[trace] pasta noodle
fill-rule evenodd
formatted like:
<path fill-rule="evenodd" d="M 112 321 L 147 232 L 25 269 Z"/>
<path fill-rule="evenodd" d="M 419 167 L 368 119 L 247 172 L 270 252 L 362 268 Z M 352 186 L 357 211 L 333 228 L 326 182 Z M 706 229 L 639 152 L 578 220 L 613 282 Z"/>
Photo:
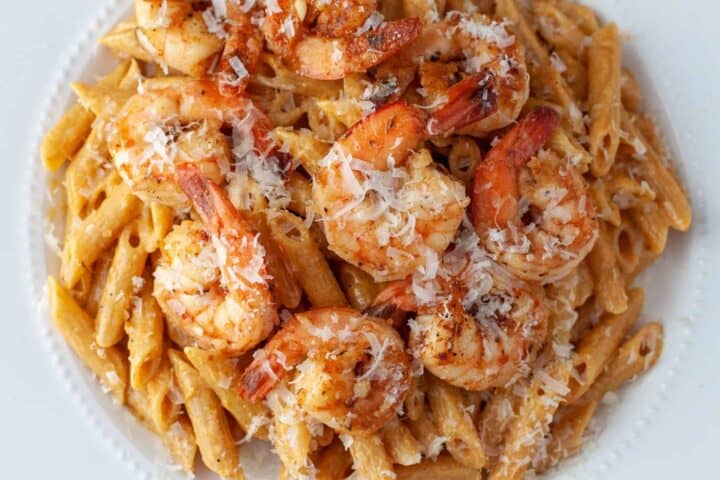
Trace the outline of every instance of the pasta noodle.
<path fill-rule="evenodd" d="M 132 298 L 133 307 L 132 313 L 125 327 L 128 338 L 128 347 L 130 366 L 130 379 L 132 387 L 141 391 L 157 371 L 162 361 L 164 342 L 164 326 L 162 313 L 158 304 L 152 295 L 152 283 L 149 279 L 141 277 L 133 277 L 144 284 L 141 296 Z"/>
<path fill-rule="evenodd" d="M 48 284 L 48 290 L 51 313 L 58 329 L 75 352 L 100 380 L 119 402 L 124 403 L 127 382 L 127 362 L 122 353 L 114 348 L 101 348 L 94 343 L 93 321 L 72 298 L 68 291 L 61 286 L 56 279 L 50 277 Z"/>
<path fill-rule="evenodd" d="M 591 164 L 591 170 L 594 176 L 602 176 L 606 174 L 614 163 L 620 137 L 621 106 L 620 93 L 620 43 L 616 24 L 610 24 L 594 33 L 588 55 L 589 96 L 591 123 L 589 135 L 590 139 L 590 153 L 594 156 L 594 160 Z"/>
<path fill-rule="evenodd" d="M 244 478 L 238 459 L 238 455 L 228 422 L 219 400 L 213 392 L 203 381 L 195 369 L 182 358 L 182 353 L 170 349 L 168 353 L 173 369 L 175 379 L 184 399 L 184 403 L 196 437 L 198 446 L 205 465 L 213 471 L 226 478 Z"/>
<path fill-rule="evenodd" d="M 147 257 L 147 253 L 138 233 L 138 225 L 136 221 L 127 226 L 120 235 L 108 273 L 103 292 L 100 300 L 96 322 L 97 331 L 96 340 L 101 347 L 109 347 L 120 341 L 124 334 L 125 321 L 128 318 L 136 281 L 143 281 L 142 275 Z"/>
<path fill-rule="evenodd" d="M 261 439 L 267 439 L 267 429 L 265 424 L 268 418 L 268 410 L 264 405 L 246 401 L 238 397 L 235 393 L 238 387 L 238 362 L 197 348 L 189 347 L 185 349 L 186 356 L 205 381 L 213 390 L 219 398 L 223 406 L 233 417 L 248 435 Z"/>

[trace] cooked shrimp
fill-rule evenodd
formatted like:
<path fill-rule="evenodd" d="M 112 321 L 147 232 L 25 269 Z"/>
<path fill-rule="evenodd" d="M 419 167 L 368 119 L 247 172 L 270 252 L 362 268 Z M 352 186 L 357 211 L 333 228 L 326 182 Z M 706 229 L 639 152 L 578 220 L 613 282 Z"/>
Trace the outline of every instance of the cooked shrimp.
<path fill-rule="evenodd" d="M 344 0 L 340 2 L 325 2 L 302 0 L 278 0 L 268 3 L 263 30 L 268 46 L 300 75 L 323 80 L 341 79 L 352 73 L 362 73 L 391 56 L 417 37 L 422 26 L 418 18 L 409 18 L 376 24 L 377 14 L 373 16 L 375 2 L 366 0 Z M 316 18 L 319 24 L 314 31 L 309 24 Z"/>
<path fill-rule="evenodd" d="M 217 75 L 221 93 L 225 95 L 233 95 L 243 92 L 249 82 L 251 75 L 256 71 L 263 48 L 263 38 L 261 30 L 253 24 L 250 17 L 243 12 L 239 4 L 234 1 L 225 2 L 227 17 L 224 30 L 219 31 L 220 36 L 226 39 L 217 70 Z"/>
<path fill-rule="evenodd" d="M 548 282 L 562 277 L 579 265 L 593 247 L 598 235 L 598 224 L 586 181 L 574 166 L 549 151 L 540 150 L 551 136 L 559 121 L 557 113 L 552 109 L 540 107 L 531 112 L 505 135 L 476 167 L 471 204 L 472 220 L 484 246 L 496 260 L 504 265 L 515 275 L 526 280 Z"/>
<path fill-rule="evenodd" d="M 176 226 L 163 241 L 160 260 L 155 271 L 154 295 L 165 314 L 170 337 L 181 346 L 192 346 L 219 351 L 231 355 L 239 355 L 250 350 L 269 335 L 279 320 L 268 285 L 268 276 L 264 260 L 264 251 L 255 232 L 230 202 L 223 190 L 213 182 L 204 178 L 197 167 L 185 166 L 178 169 L 178 182 L 191 200 L 202 222 L 188 220 Z"/>
<path fill-rule="evenodd" d="M 108 147 L 116 167 L 123 178 L 132 188 L 134 193 L 144 199 L 157 201 L 172 206 L 185 208 L 190 204 L 176 182 L 176 169 L 183 164 L 192 164 L 198 167 L 205 177 L 219 184 L 229 171 L 233 160 L 231 140 L 224 134 L 224 129 L 251 124 L 247 132 L 240 132 L 250 136 L 255 150 L 265 155 L 274 148 L 269 134 L 271 127 L 269 120 L 244 96 L 225 97 L 221 95 L 216 84 L 207 80 L 178 79 L 162 88 L 147 90 L 134 96 L 125 104 L 108 129 Z"/>
<path fill-rule="evenodd" d="M 495 387 L 507 386 L 527 373 L 546 336 L 548 313 L 539 290 L 512 278 L 492 263 L 478 247 L 479 239 L 469 226 L 458 235 L 453 246 L 444 257 L 437 276 L 431 280 L 407 279 L 391 284 L 379 294 L 369 312 L 387 316 L 398 312 L 416 312 L 418 317 L 408 322 L 410 328 L 409 343 L 410 350 L 430 372 L 449 383 L 469 390 L 480 391 Z"/>
<path fill-rule="evenodd" d="M 401 102 L 384 107 L 357 123 L 335 145 L 326 158 L 320 161 L 318 170 L 314 175 L 313 197 L 321 217 L 329 248 L 343 259 L 372 275 L 377 281 L 396 280 L 407 277 L 419 268 L 430 268 L 453 238 L 462 220 L 468 201 L 463 184 L 434 166 L 431 156 L 425 149 L 413 154 L 413 150 L 432 134 L 446 133 L 493 112 L 494 99 L 482 74 L 467 79 L 451 88 L 449 102 L 431 113 L 428 120 L 422 110 Z"/>
<path fill-rule="evenodd" d="M 240 395 L 252 401 L 257 401 L 265 397 L 294 369 L 298 373 L 291 382 L 300 406 L 311 416 L 339 432 L 359 433 L 376 431 L 395 415 L 410 385 L 410 360 L 402 340 L 395 330 L 380 319 L 365 316 L 349 308 L 324 308 L 293 315 L 256 355 L 254 360 L 241 377 Z"/>
<path fill-rule="evenodd" d="M 224 90 L 228 93 L 235 93 L 246 86 L 248 73 L 252 73 L 257 65 L 263 45 L 261 32 L 236 2 L 228 2 L 222 12 L 215 11 L 210 2 L 193 2 L 186 0 L 135 0 L 135 11 L 138 24 L 137 37 L 142 47 L 165 69 L 171 68 L 194 77 L 203 77 L 209 73 L 220 54 L 219 77 L 220 82 L 233 90 Z"/>
<path fill-rule="evenodd" d="M 443 20 L 426 25 L 419 37 L 398 55 L 379 66 L 375 78 L 386 84 L 393 85 L 395 89 L 384 89 L 395 96 L 400 95 L 413 80 L 419 67 L 422 94 L 428 105 L 437 105 L 447 100 L 451 86 L 465 76 L 483 72 L 492 77 L 493 93 L 496 97 L 497 107 L 493 113 L 462 128 L 459 133 L 483 137 L 492 131 L 506 126 L 516 120 L 529 95 L 529 78 L 522 46 L 513 34 L 510 26 L 504 22 L 499 22 L 480 14 L 470 14 L 452 11 Z"/>

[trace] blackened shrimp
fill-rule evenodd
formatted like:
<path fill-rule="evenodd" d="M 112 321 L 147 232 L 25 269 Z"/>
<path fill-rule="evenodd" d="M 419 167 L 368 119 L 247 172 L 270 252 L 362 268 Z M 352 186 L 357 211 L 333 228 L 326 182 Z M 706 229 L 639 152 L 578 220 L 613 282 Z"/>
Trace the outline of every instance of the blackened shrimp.
<path fill-rule="evenodd" d="M 255 71 L 263 46 L 263 38 L 260 29 L 252 23 L 250 13 L 243 10 L 237 1 L 212 2 L 222 9 L 214 8 L 210 1 L 167 0 L 135 0 L 135 15 L 138 25 L 136 36 L 141 46 L 153 60 L 166 70 L 173 69 L 197 78 L 216 73 L 223 93 L 237 93 L 243 90 L 251 73 Z M 213 67 L 220 57 L 217 72 L 212 72 Z"/>
<path fill-rule="evenodd" d="M 422 23 L 415 17 L 395 21 L 372 23 L 375 1 L 361 0 L 344 0 L 340 2 L 323 2 L 307 0 L 277 0 L 267 3 L 266 16 L 263 29 L 267 45 L 300 75 L 323 80 L 341 79 L 352 73 L 362 73 L 393 55 L 417 37 Z M 311 21 L 317 22 L 314 30 L 310 25 Z"/>
<path fill-rule="evenodd" d="M 421 92 L 427 105 L 438 105 L 447 101 L 450 87 L 463 78 L 482 72 L 492 78 L 493 94 L 496 98 L 497 109 L 491 114 L 465 126 L 458 133 L 482 137 L 493 131 L 508 125 L 517 119 L 529 96 L 529 78 L 522 46 L 515 36 L 510 23 L 494 20 L 484 15 L 451 12 L 442 20 L 426 25 L 417 40 L 396 56 L 378 67 L 375 77 L 385 85 L 393 85 L 394 89 L 384 89 L 398 95 L 414 80 L 416 73 L 420 73 Z"/>
<path fill-rule="evenodd" d="M 548 313 L 540 289 L 512 278 L 500 269 L 478 248 L 478 239 L 469 226 L 459 234 L 450 250 L 444 256 L 435 279 L 423 280 L 417 277 L 393 283 L 379 294 L 369 312 L 386 317 L 397 313 L 412 312 L 418 315 L 410 321 L 409 348 L 413 355 L 421 361 L 427 370 L 450 384 L 470 390 L 480 391 L 495 387 L 503 387 L 526 375 L 546 337 Z"/>
<path fill-rule="evenodd" d="M 230 97 L 222 95 L 216 83 L 208 80 L 182 79 L 178 78 L 161 84 L 156 88 L 148 88 L 130 98 L 109 126 L 107 135 L 108 147 L 116 167 L 122 177 L 131 187 L 136 195 L 148 201 L 157 201 L 175 207 L 189 207 L 189 202 L 177 183 L 177 170 L 179 166 L 191 164 L 197 167 L 204 177 L 221 184 L 233 163 L 232 141 L 225 133 L 240 125 L 251 125 L 242 134 L 249 136 L 254 149 L 265 155 L 274 148 L 270 137 L 271 125 L 266 116 L 246 97 L 239 95 Z"/>
<path fill-rule="evenodd" d="M 592 249 L 598 236 L 598 224 L 586 181 L 573 165 L 549 151 L 541 149 L 550 138 L 559 121 L 558 114 L 550 108 L 540 107 L 528 114 L 499 141 L 476 167 L 472 196 L 471 210 L 472 220 L 484 246 L 498 262 L 504 265 L 515 275 L 526 280 L 547 282 L 563 277 L 578 265 Z"/>
<path fill-rule="evenodd" d="M 198 169 L 191 165 L 179 168 L 178 182 L 190 199 L 202 221 L 189 220 L 177 225 L 163 241 L 160 260 L 155 272 L 154 295 L 165 315 L 170 336 L 178 345 L 214 350 L 230 355 L 240 355 L 254 347 L 268 336 L 277 324 L 278 318 L 269 287 L 263 247 L 258 240 L 258 236 L 231 203 L 222 189 L 211 181 L 204 178 Z"/>
<path fill-rule="evenodd" d="M 311 416 L 339 432 L 354 433 L 373 432 L 382 427 L 396 412 L 402 403 L 410 384 L 410 356 L 406 353 L 404 343 L 395 330 L 382 320 L 365 316 L 349 308 L 324 308 L 296 314 L 255 354 L 255 358 L 241 378 L 240 395 L 252 401 L 263 399 L 291 373 L 297 372 L 291 383 L 301 408 Z"/>
<path fill-rule="evenodd" d="M 495 99 L 483 73 L 467 78 L 450 89 L 448 102 L 428 115 L 418 108 L 400 101 L 382 108 L 359 122 L 338 140 L 327 156 L 321 161 L 314 175 L 313 197 L 322 220 L 329 248 L 346 261 L 361 268 L 379 281 L 403 279 L 420 268 L 431 269 L 454 236 L 463 218 L 468 201 L 463 184 L 435 166 L 427 150 L 414 151 L 418 146 L 432 135 L 445 134 L 492 113 L 495 108 Z"/>

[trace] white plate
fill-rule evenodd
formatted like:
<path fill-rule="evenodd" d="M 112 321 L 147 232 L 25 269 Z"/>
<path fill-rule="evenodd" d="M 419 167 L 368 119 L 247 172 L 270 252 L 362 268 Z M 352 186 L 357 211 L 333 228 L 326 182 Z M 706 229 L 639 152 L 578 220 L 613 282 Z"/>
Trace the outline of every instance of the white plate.
<path fill-rule="evenodd" d="M 6 169 L 0 180 L 4 213 L 19 230 L 0 237 L 0 265 L 5 266 L 1 286 L 7 328 L 0 364 L 0 409 L 4 434 L 0 439 L 5 473 L 22 479 L 72 475 L 76 478 L 174 478 L 164 467 L 165 458 L 156 440 L 106 397 L 54 331 L 45 309 L 32 306 L 40 299 L 44 279 L 55 263 L 43 243 L 43 213 L 48 203 L 37 151 L 41 135 L 70 103 L 69 81 L 90 78 L 102 70 L 103 56 L 93 42 L 129 8 L 130 0 L 98 3 L 92 0 L 13 2 L 6 10 L 0 35 L 3 64 L 0 96 L 3 113 L 0 148 Z M 662 359 L 652 372 L 621 393 L 621 403 L 606 416 L 606 427 L 582 455 L 554 474 L 553 478 L 595 479 L 675 478 L 680 475 L 698 476 L 715 471 L 715 456 L 720 449 L 720 409 L 710 407 L 720 405 L 720 324 L 716 318 L 720 305 L 720 254 L 711 246 L 720 243 L 720 194 L 714 184 L 720 173 L 716 157 L 720 149 L 720 135 L 716 130 L 720 109 L 714 87 L 720 77 L 720 36 L 715 29 L 720 7 L 710 0 L 681 2 L 644 0 L 629 2 L 598 0 L 590 3 L 630 35 L 624 56 L 648 92 L 679 165 L 678 169 L 692 196 L 696 220 L 690 235 L 672 235 L 666 256 L 643 280 L 649 294 L 645 318 L 660 318 L 666 326 L 666 349 Z M 260 460 L 261 452 L 255 449 L 243 456 Z"/>

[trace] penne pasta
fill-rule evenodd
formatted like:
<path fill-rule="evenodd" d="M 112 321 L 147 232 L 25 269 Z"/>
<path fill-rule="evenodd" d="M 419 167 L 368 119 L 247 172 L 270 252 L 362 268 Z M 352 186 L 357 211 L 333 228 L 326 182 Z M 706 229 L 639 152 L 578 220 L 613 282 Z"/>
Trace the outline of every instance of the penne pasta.
<path fill-rule="evenodd" d="M 317 170 L 317 162 L 327 155 L 331 145 L 321 140 L 315 136 L 308 130 L 300 131 L 284 128 L 277 128 L 272 131 L 276 137 L 295 159 L 300 162 L 304 169 L 312 176 Z"/>
<path fill-rule="evenodd" d="M 590 404 L 602 400 L 605 394 L 616 390 L 626 383 L 632 380 L 649 369 L 656 364 L 663 350 L 663 330 L 662 325 L 656 322 L 651 322 L 642 327 L 619 347 L 615 356 L 606 366 L 604 370 L 590 387 L 577 401 L 577 405 Z"/>
<path fill-rule="evenodd" d="M 86 302 L 84 307 L 86 311 L 92 318 L 96 318 L 107 277 L 112 261 L 112 252 L 108 252 L 97 260 L 93 266 L 93 272 L 87 272 L 88 280 L 84 279 L 80 281 L 78 285 L 82 285 L 86 281 L 91 284 L 90 290 L 87 295 Z"/>
<path fill-rule="evenodd" d="M 556 418 L 553 422 L 550 433 L 550 441 L 544 454 L 536 467 L 536 472 L 544 472 L 564 459 L 574 455 L 580 451 L 583 441 L 583 436 L 597 407 L 597 402 L 590 402 L 582 405 L 567 407 L 561 407 L 556 414 Z"/>
<path fill-rule="evenodd" d="M 453 458 L 463 465 L 477 470 L 482 469 L 486 462 L 484 450 L 478 433 L 465 407 L 460 390 L 428 374 L 426 378 L 428 382 L 427 395 L 435 423 L 441 435 L 446 437 L 446 448 Z"/>
<path fill-rule="evenodd" d="M 620 87 L 621 60 L 620 43 L 617 25 L 609 24 L 593 34 L 591 45 L 588 52 L 588 72 L 589 82 L 588 99 L 590 106 L 591 125 L 589 135 L 590 146 L 589 150 L 594 159 L 591 165 L 591 173 L 598 178 L 608 173 L 614 162 L 620 140 L 621 110 Z"/>
<path fill-rule="evenodd" d="M 286 308 L 293 309 L 299 305 L 302 298 L 302 290 L 295 278 L 291 266 L 284 256 L 280 246 L 275 239 L 267 216 L 263 213 L 257 213 L 250 216 L 249 220 L 254 228 L 260 235 L 259 239 L 265 251 L 265 260 L 269 273 L 273 279 L 271 286 L 271 291 L 276 302 L 285 306 Z"/>
<path fill-rule="evenodd" d="M 562 70 L 562 75 L 566 80 L 569 87 L 575 99 L 582 103 L 586 101 L 588 96 L 588 73 L 586 65 L 570 53 L 564 50 L 558 50 L 551 55 L 551 61 L 556 69 Z"/>
<path fill-rule="evenodd" d="M 376 434 L 357 434 L 344 437 L 343 442 L 348 449 L 352 457 L 355 471 L 360 478 L 370 480 L 387 480 L 394 479 L 396 476 L 394 472 L 391 459 L 384 446 L 380 435 Z"/>
<path fill-rule="evenodd" d="M 627 141 L 635 150 L 636 154 L 640 156 L 642 160 L 636 168 L 636 175 L 648 182 L 657 195 L 658 204 L 666 214 L 672 228 L 681 231 L 688 231 L 692 221 L 692 211 L 689 201 L 669 167 L 663 164 L 659 155 L 648 141 L 634 124 L 632 116 L 624 115 L 622 119 L 622 127 L 627 135 Z"/>
<path fill-rule="evenodd" d="M 590 7 L 580 4 L 572 0 L 557 0 L 556 3 L 558 8 L 569 18 L 580 27 L 586 35 L 591 35 L 600 28 L 597 17 L 594 12 Z"/>
<path fill-rule="evenodd" d="M 178 390 L 174 380 L 173 371 L 167 358 L 163 357 L 159 367 L 155 374 L 146 384 L 144 389 L 146 405 L 147 417 L 153 424 L 156 431 L 161 432 L 166 432 L 177 419 L 180 413 L 182 405 L 182 397 Z"/>
<path fill-rule="evenodd" d="M 298 283 L 306 294 L 312 305 L 316 307 L 338 306 L 347 304 L 345 297 L 327 261 L 318 247 L 313 240 L 309 231 L 301 219 L 288 212 L 281 212 L 269 219 L 270 229 L 272 237 L 279 247 L 290 266 Z"/>
<path fill-rule="evenodd" d="M 480 149 L 474 139 L 470 137 L 462 137 L 452 142 L 448 158 L 448 166 L 450 173 L 468 186 L 471 185 L 471 180 L 474 174 L 476 165 L 482 160 L 482 155 Z"/>
<path fill-rule="evenodd" d="M 371 276 L 359 268 L 347 263 L 342 262 L 338 268 L 338 278 L 346 297 L 353 308 L 362 311 L 369 307 L 379 291 L 379 287 L 374 281 Z"/>
<path fill-rule="evenodd" d="M 644 239 L 640 231 L 627 219 L 623 217 L 623 221 L 620 227 L 612 229 L 612 235 L 616 262 L 621 271 L 627 276 L 631 276 L 639 266 L 644 245 Z"/>
<path fill-rule="evenodd" d="M 223 406 L 233 417 L 243 429 L 248 438 L 252 437 L 267 440 L 267 434 L 268 410 L 263 404 L 250 402 L 243 399 L 237 394 L 239 377 L 242 371 L 243 361 L 239 359 L 226 358 L 216 353 L 193 347 L 186 347 L 184 353 L 203 379 L 213 390 L 220 400 Z"/>
<path fill-rule="evenodd" d="M 628 307 L 626 311 L 620 314 L 604 314 L 596 326 L 591 329 L 579 342 L 573 360 L 573 366 L 578 373 L 580 377 L 571 379 L 569 385 L 570 390 L 565 399 L 566 403 L 571 404 L 583 395 L 602 372 L 609 359 L 613 356 L 626 333 L 637 320 L 643 307 L 644 295 L 641 289 L 633 289 L 628 292 Z"/>
<path fill-rule="evenodd" d="M 128 383 L 127 362 L 125 356 L 118 350 L 114 348 L 104 348 L 98 347 L 94 340 L 93 320 L 75 301 L 67 290 L 63 288 L 55 278 L 51 277 L 48 280 L 48 290 L 50 310 L 56 326 L 67 342 L 83 363 L 92 371 L 118 402 L 124 403 L 126 388 Z"/>
<path fill-rule="evenodd" d="M 547 96 L 555 103 L 562 107 L 565 119 L 573 133 L 583 136 L 585 129 L 581 111 L 572 96 L 569 88 L 560 71 L 551 64 L 550 55 L 519 8 L 515 0 L 497 0 L 496 5 L 496 14 L 509 19 L 513 22 L 520 38 L 526 49 L 531 77 L 531 90 L 535 93 L 546 93 L 540 97 Z"/>
<path fill-rule="evenodd" d="M 405 465 L 413 465 L 419 463 L 422 457 L 421 450 L 421 446 L 412 434 L 407 426 L 402 423 L 399 419 L 395 418 L 387 423 L 382 430 L 382 440 L 388 454 L 392 460 L 392 464 Z"/>
<path fill-rule="evenodd" d="M 288 474 L 288 478 L 296 478 L 309 475 L 314 469 L 310 456 L 312 449 L 312 435 L 304 419 L 304 415 L 297 404 L 297 400 L 284 385 L 280 386 L 270 393 L 266 401 L 268 407 L 272 413 L 272 428 L 270 436 L 276 452 Z"/>
<path fill-rule="evenodd" d="M 142 424 L 160 436 L 164 444 L 168 450 L 173 460 L 187 473 L 193 473 L 197 448 L 197 443 L 189 420 L 186 415 L 179 416 L 176 422 L 171 425 L 165 432 L 158 431 L 152 421 L 148 410 L 149 402 L 144 392 L 133 389 L 129 389 L 127 403 L 130 410 Z"/>
<path fill-rule="evenodd" d="M 348 453 L 340 440 L 336 438 L 332 443 L 321 452 L 315 464 L 316 470 L 316 480 L 334 480 L 340 478 L 345 478 L 352 466 L 353 460 L 350 454 Z"/>
<path fill-rule="evenodd" d="M 219 399 L 215 394 L 204 382 L 198 373 L 183 357 L 181 353 L 175 350 L 168 350 L 168 354 L 174 373 L 175 379 L 184 399 L 184 404 L 195 434 L 200 453 L 206 466 L 217 474 L 227 478 L 244 478 L 239 462 L 238 455 L 228 422 Z"/>
<path fill-rule="evenodd" d="M 159 369 L 162 361 L 164 343 L 164 318 L 159 306 L 152 294 L 152 283 L 148 277 L 134 277 L 136 283 L 143 282 L 141 296 L 132 298 L 133 309 L 129 320 L 125 325 L 128 341 L 127 345 L 130 365 L 130 382 L 133 388 L 142 390 Z"/>
<path fill-rule="evenodd" d="M 508 428 L 515 415 L 514 404 L 518 398 L 510 390 L 504 389 L 496 389 L 491 396 L 480 416 L 479 425 L 478 429 L 483 449 L 491 461 L 494 462 L 500 454 L 502 445 Z"/>
<path fill-rule="evenodd" d="M 68 212 L 76 216 L 79 223 L 88 213 L 88 208 L 95 208 L 99 206 L 96 187 L 104 187 L 108 183 L 103 181 L 111 172 L 111 166 L 108 153 L 104 143 L 102 129 L 92 128 L 82 147 L 73 158 L 66 171 L 65 180 L 68 208 Z M 93 203 L 91 195 L 95 197 Z"/>
<path fill-rule="evenodd" d="M 306 219 L 313 218 L 314 214 L 312 210 L 312 181 L 297 172 L 293 172 L 288 179 L 287 188 L 290 193 L 290 202 L 287 209 Z"/>
<path fill-rule="evenodd" d="M 58 170 L 66 160 L 71 159 L 81 147 L 91 130 L 92 124 L 95 118 L 93 114 L 82 106 L 76 103 L 65 113 L 53 128 L 46 134 L 41 146 L 41 154 L 45 168 L 53 172 Z M 125 75 L 130 65 L 128 61 L 118 66 L 100 81 L 99 85 L 103 87 L 113 87 L 118 85 Z"/>
<path fill-rule="evenodd" d="M 581 172 L 584 173 L 587 171 L 592 160 L 591 156 L 578 140 L 561 127 L 557 129 L 551 138 L 549 143 L 549 147 L 564 159 L 566 159 Z"/>
<path fill-rule="evenodd" d="M 629 112 L 636 113 L 640 113 L 643 103 L 643 98 L 636 80 L 632 73 L 624 67 L 621 72 L 620 82 L 621 92 L 621 99 L 624 109 Z"/>
<path fill-rule="evenodd" d="M 555 50 L 562 50 L 568 52 L 578 59 L 584 59 L 586 52 L 586 48 L 585 35 L 577 24 L 569 18 L 555 5 L 550 2 L 540 1 L 533 4 L 534 12 L 538 22 L 540 33 L 545 41 Z"/>
<path fill-rule="evenodd" d="M 438 429 L 433 422 L 430 411 L 425 409 L 414 419 L 408 419 L 406 423 L 412 434 L 419 444 L 424 457 L 429 458 L 435 458 L 442 450 L 445 444 L 446 438 L 440 434 Z"/>
<path fill-rule="evenodd" d="M 419 464 L 406 467 L 397 467 L 397 473 L 396 480 L 435 480 L 439 479 L 448 480 L 482 480 L 482 471 L 470 468 L 459 463 L 450 456 L 444 455 L 433 460 L 428 459 Z"/>
<path fill-rule="evenodd" d="M 588 256 L 588 264 L 592 272 L 593 277 L 596 300 L 606 311 L 616 314 L 624 312 L 628 307 L 628 300 L 624 278 L 615 258 L 615 246 L 610 225 L 601 223 L 599 237 L 595 246 Z"/>
<path fill-rule="evenodd" d="M 653 254 L 658 255 L 664 251 L 666 246 L 668 236 L 669 222 L 663 211 L 655 203 L 643 205 L 642 207 L 630 210 L 629 215 L 634 225 L 644 237 L 645 244 Z"/>
<path fill-rule="evenodd" d="M 97 209 L 87 216 L 77 228 L 71 232 L 64 245 L 61 273 L 64 285 L 72 287 L 77 283 L 84 272 L 90 269 L 92 265 L 99 257 L 103 251 L 111 246 L 117 239 L 120 231 L 139 214 L 141 204 L 125 184 L 121 183 L 113 188 Z"/>
<path fill-rule="evenodd" d="M 133 222 L 124 229 L 118 240 L 100 301 L 96 321 L 96 340 L 99 346 L 108 347 L 117 343 L 123 338 L 125 331 L 124 327 L 129 315 L 130 308 L 137 285 L 145 282 L 142 276 L 147 258 L 147 252 L 140 239 L 137 222 Z"/>
<path fill-rule="evenodd" d="M 159 249 L 162 241 L 172 228 L 175 218 L 175 212 L 171 207 L 155 202 L 153 202 L 148 205 L 144 205 L 141 212 L 139 222 L 139 233 L 141 243 L 145 248 L 146 252 L 152 253 Z"/>

